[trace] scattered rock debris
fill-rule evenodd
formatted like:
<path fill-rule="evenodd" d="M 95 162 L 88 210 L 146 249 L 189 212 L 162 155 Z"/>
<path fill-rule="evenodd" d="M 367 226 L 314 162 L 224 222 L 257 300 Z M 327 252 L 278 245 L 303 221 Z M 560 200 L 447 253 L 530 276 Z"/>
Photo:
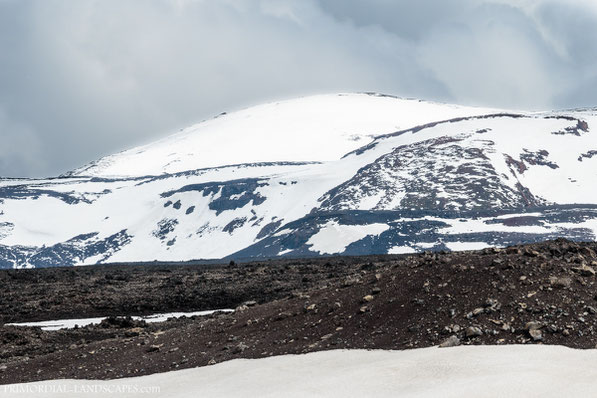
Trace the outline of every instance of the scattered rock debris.
<path fill-rule="evenodd" d="M 111 379 L 213 364 L 236 358 L 255 358 L 341 348 L 380 349 L 406 349 L 434 346 L 447 347 L 470 344 L 557 344 L 577 348 L 594 348 L 597 342 L 596 243 L 578 243 L 559 239 L 538 244 L 467 252 L 448 252 L 393 256 L 337 257 L 321 259 L 281 260 L 219 266 L 135 266 L 89 267 L 70 269 L 0 271 L 3 288 L 0 299 L 1 323 L 105 315 L 114 315 L 100 324 L 52 332 L 34 328 L 0 327 L 0 384 L 62 378 Z M 175 319 L 160 323 L 148 324 L 115 315 L 142 315 L 153 312 L 205 310 L 216 308 L 238 308 L 234 313 L 216 313 L 207 316 Z"/>

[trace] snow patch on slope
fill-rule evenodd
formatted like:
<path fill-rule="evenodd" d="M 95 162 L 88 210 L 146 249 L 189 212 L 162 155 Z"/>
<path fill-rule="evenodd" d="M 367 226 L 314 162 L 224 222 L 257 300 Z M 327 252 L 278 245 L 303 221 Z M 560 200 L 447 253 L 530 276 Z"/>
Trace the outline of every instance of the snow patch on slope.
<path fill-rule="evenodd" d="M 414 253 L 417 251 L 415 249 L 409 246 L 393 246 L 395 247 L 391 247 L 388 251 L 388 254 L 409 254 Z"/>
<path fill-rule="evenodd" d="M 390 228 L 387 224 L 350 225 L 341 225 L 336 221 L 329 221 L 315 234 L 308 240 L 306 244 L 311 246 L 310 250 L 322 254 L 327 254 L 342 253 L 346 248 L 350 244 L 371 235 L 378 235 Z"/>
<path fill-rule="evenodd" d="M 446 246 L 452 251 L 461 251 L 480 250 L 491 246 L 484 242 L 445 242 Z"/>
<path fill-rule="evenodd" d="M 39 327 L 43 330 L 52 331 L 63 329 L 71 329 L 77 327 L 83 327 L 100 323 L 108 317 L 94 317 L 92 318 L 68 319 L 31 322 L 15 323 L 7 323 L 6 326 L 29 327 Z M 189 317 L 198 316 L 204 316 L 212 314 L 216 312 L 232 312 L 232 309 L 221 309 L 217 310 L 212 310 L 189 312 L 175 312 L 149 315 L 145 316 L 131 316 L 132 319 L 138 321 L 144 321 L 148 323 L 164 322 L 171 318 Z"/>

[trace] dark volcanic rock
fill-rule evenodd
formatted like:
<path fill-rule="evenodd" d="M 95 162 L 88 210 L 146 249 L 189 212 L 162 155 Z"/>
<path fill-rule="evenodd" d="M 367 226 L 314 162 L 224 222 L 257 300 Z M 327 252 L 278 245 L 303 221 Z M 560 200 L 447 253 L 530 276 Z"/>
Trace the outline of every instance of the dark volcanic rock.
<path fill-rule="evenodd" d="M 118 378 L 218 363 L 235 358 L 254 358 L 341 348 L 396 349 L 464 344 L 555 344 L 578 348 L 594 348 L 597 337 L 597 312 L 596 277 L 575 270 L 590 261 L 597 245 L 558 240 L 533 245 L 468 252 L 425 253 L 407 256 L 336 257 L 305 260 L 281 260 L 241 265 L 235 264 L 207 267 L 102 267 L 9 271 L 0 272 L 1 293 L 0 310 L 3 322 L 106 315 L 134 315 L 155 312 L 237 308 L 234 313 L 217 313 L 210 316 L 176 319 L 157 324 L 138 323 L 126 318 L 109 318 L 101 324 L 77 329 L 48 332 L 35 328 L 0 327 L 0 366 L 7 366 L 0 374 L 0 383 L 9 383 L 58 378 Z"/>

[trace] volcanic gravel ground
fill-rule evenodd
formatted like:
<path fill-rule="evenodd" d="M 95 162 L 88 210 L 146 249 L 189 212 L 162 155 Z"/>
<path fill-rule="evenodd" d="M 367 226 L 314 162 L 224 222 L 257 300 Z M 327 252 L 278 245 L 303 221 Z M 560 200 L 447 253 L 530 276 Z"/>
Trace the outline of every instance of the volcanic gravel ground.
<path fill-rule="evenodd" d="M 5 289 L 0 304 L 4 321 L 51 319 L 67 314 L 79 317 L 95 315 L 135 315 L 144 312 L 184 311 L 236 307 L 236 311 L 151 324 L 120 318 L 110 318 L 99 325 L 51 332 L 34 328 L 0 327 L 0 384 L 62 378 L 111 379 L 206 365 L 237 358 L 253 358 L 343 348 L 405 349 L 437 345 L 480 344 L 556 344 L 579 348 L 595 348 L 597 341 L 597 292 L 595 288 L 596 244 L 558 240 L 537 244 L 472 252 L 430 253 L 408 256 L 340 257 L 311 260 L 284 260 L 242 265 L 199 267 L 171 267 L 170 272 L 160 267 L 99 267 L 26 271 L 4 271 L 1 277 Z"/>
<path fill-rule="evenodd" d="M 146 315 L 176 311 L 193 311 L 235 307 L 244 301 L 253 300 L 264 302 L 284 297 L 292 290 L 312 288 L 331 273 L 337 275 L 354 272 L 363 261 L 390 261 L 386 257 L 370 256 L 366 257 L 347 257 L 339 259 L 287 260 L 269 261 L 239 265 L 232 263 L 228 265 L 111 265 L 101 266 L 12 270 L 0 270 L 0 323 L 106 316 L 135 315 Z"/>

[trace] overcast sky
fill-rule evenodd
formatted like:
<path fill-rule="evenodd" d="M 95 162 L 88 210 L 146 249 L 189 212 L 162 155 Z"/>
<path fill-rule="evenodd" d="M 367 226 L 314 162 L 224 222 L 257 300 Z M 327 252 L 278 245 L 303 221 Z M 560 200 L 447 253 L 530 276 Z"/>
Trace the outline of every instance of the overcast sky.
<path fill-rule="evenodd" d="M 325 92 L 372 91 L 439 101 L 510 108 L 543 109 L 597 106 L 597 0 L 171 0 L 0 0 L 0 176 L 50 176 L 60 174 L 97 158 L 160 137 L 221 112 L 278 99 Z"/>

